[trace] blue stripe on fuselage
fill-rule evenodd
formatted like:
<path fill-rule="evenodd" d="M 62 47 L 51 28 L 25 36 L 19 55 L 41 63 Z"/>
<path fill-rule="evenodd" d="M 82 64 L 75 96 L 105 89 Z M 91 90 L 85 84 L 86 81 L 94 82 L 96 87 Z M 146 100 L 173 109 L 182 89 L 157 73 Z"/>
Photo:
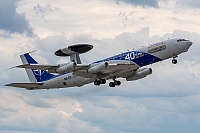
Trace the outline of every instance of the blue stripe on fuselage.
<path fill-rule="evenodd" d="M 111 60 L 126 60 L 131 61 L 137 64 L 141 67 L 144 66 L 157 62 L 161 61 L 163 60 L 155 56 L 144 52 L 138 51 L 129 51 L 131 52 L 126 52 L 121 54 L 110 57 L 99 61 L 93 62 L 96 63 L 105 62 Z"/>

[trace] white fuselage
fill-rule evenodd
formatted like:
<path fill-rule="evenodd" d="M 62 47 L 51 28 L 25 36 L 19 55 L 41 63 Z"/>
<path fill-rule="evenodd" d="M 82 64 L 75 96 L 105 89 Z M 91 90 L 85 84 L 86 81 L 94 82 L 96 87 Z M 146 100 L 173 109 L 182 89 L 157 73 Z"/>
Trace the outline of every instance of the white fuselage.
<path fill-rule="evenodd" d="M 116 70 L 113 70 L 113 75 L 107 76 L 106 79 L 112 78 L 115 73 L 117 73 L 117 77 L 125 77 L 129 70 L 134 70 L 132 69 L 141 67 L 164 60 L 169 58 L 176 57 L 180 54 L 187 51 L 192 44 L 190 41 L 182 39 L 171 39 L 165 41 L 149 45 L 138 49 L 133 51 L 123 53 L 112 57 L 95 62 L 91 64 L 91 67 L 98 65 L 99 63 L 106 62 L 106 61 L 112 63 L 126 63 L 133 64 L 135 65 L 131 68 L 129 67 L 125 68 L 124 66 L 123 71 L 118 71 L 117 72 L 117 68 L 111 68 Z M 48 89 L 53 88 L 61 88 L 77 86 L 81 86 L 95 81 L 96 77 L 91 78 L 87 78 L 79 76 L 76 76 L 71 73 L 64 73 L 66 74 L 59 75 L 47 81 L 43 82 L 44 84 L 37 89 L 42 88 Z"/>

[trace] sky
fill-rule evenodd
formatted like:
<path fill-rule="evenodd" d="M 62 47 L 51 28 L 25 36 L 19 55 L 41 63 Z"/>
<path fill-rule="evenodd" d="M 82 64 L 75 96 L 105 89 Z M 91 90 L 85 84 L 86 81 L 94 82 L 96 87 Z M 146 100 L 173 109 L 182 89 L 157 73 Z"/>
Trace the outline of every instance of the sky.
<path fill-rule="evenodd" d="M 108 133 L 112 132 L 119 133 L 167 133 L 171 132 L 182 133 L 200 133 L 200 68 L 199 47 L 200 31 L 200 1 L 196 0 L 150 0 L 146 1 L 136 0 L 87 0 L 87 2 L 82 0 L 53 0 L 49 1 L 45 0 L 0 0 L 0 59 L 1 63 L 0 72 L 0 133 L 18 133 L 57 132 L 64 133 L 68 132 L 77 133 L 83 132 L 90 133 Z M 110 88 L 107 84 L 98 87 L 91 84 L 80 87 L 76 87 L 59 89 L 30 91 L 20 88 L 5 87 L 4 85 L 13 82 L 29 82 L 26 74 L 23 69 L 13 69 L 7 70 L 8 68 L 22 64 L 19 55 L 28 52 L 38 50 L 31 54 L 40 64 L 55 64 L 68 62 L 70 60 L 65 57 L 55 57 L 54 52 L 71 44 L 84 43 L 92 44 L 95 47 L 87 53 L 81 55 L 82 62 L 89 63 L 129 50 L 139 48 L 142 46 L 169 39 L 167 38 L 183 38 L 188 39 L 194 43 L 187 53 L 181 54 L 178 58 L 178 64 L 172 64 L 170 59 L 148 66 L 153 69 L 153 73 L 147 77 L 136 81 L 126 82 L 125 79 L 118 79 L 123 82 L 120 87 Z"/>

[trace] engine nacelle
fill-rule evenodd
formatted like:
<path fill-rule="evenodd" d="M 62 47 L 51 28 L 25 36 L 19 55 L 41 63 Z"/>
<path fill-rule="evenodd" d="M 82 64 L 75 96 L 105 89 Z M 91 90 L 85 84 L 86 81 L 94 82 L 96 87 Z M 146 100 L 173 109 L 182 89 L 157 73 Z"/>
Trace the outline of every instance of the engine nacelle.
<path fill-rule="evenodd" d="M 66 72 L 71 72 L 76 68 L 77 64 L 74 62 L 72 62 L 70 63 L 60 67 L 57 69 L 56 68 L 56 72 L 62 74 Z"/>
<path fill-rule="evenodd" d="M 88 73 L 97 73 L 104 69 L 108 68 L 108 63 L 106 62 L 102 62 L 104 63 L 101 63 L 96 66 L 92 67 L 88 69 Z"/>
<path fill-rule="evenodd" d="M 152 69 L 150 68 L 141 68 L 143 69 L 138 69 L 135 74 L 132 75 L 126 78 L 127 81 L 131 81 L 143 78 L 147 76 L 148 75 L 152 74 Z"/>

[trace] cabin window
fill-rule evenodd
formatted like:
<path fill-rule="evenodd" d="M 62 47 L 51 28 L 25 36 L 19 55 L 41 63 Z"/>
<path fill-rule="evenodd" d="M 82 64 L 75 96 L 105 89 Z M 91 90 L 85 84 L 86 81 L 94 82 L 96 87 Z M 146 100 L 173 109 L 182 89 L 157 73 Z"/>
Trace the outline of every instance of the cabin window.
<path fill-rule="evenodd" d="M 183 39 L 178 39 L 177 42 L 187 41 L 189 40 Z"/>

